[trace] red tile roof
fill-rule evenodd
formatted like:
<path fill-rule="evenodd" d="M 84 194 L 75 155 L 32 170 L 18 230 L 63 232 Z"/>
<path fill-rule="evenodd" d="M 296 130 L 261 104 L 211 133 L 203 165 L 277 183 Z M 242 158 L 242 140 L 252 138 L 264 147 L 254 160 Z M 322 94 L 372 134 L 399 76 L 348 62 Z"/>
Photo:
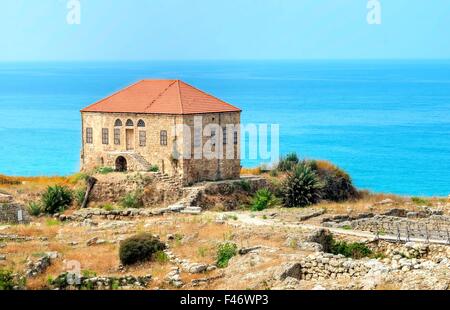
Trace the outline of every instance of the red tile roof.
<path fill-rule="evenodd" d="M 142 80 L 104 99 L 81 110 L 81 112 L 107 112 L 163 114 L 193 114 L 223 112 L 238 112 L 242 110 L 179 80 Z"/>

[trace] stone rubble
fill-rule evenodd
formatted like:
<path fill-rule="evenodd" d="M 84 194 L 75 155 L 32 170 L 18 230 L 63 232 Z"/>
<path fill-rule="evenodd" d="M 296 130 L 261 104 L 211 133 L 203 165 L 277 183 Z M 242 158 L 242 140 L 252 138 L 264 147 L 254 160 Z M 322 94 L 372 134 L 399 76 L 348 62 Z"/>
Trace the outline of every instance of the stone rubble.
<path fill-rule="evenodd" d="M 35 277 L 43 273 L 52 263 L 52 261 L 58 258 L 59 254 L 56 252 L 48 252 L 43 255 L 43 256 L 34 261 L 30 259 L 29 258 L 26 264 L 27 268 L 25 272 L 26 277 Z"/>
<path fill-rule="evenodd" d="M 79 279 L 76 275 L 65 272 L 61 274 L 50 282 L 50 284 L 53 288 L 58 290 L 75 289 L 107 290 L 122 289 L 143 289 L 147 288 L 152 279 L 152 275 L 138 276 L 127 275 L 119 277 L 85 276 L 80 276 Z"/>

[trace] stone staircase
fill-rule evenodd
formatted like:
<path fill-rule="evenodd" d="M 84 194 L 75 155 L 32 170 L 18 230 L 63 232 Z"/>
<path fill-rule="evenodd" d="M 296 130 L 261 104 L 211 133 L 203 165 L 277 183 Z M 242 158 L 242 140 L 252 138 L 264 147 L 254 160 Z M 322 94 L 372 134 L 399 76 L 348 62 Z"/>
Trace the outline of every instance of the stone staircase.
<path fill-rule="evenodd" d="M 139 154 L 134 152 L 130 152 L 128 155 L 136 162 L 138 170 L 144 171 L 148 171 L 151 167 L 151 164 L 147 162 L 147 161 L 144 157 Z"/>
<path fill-rule="evenodd" d="M 201 213 L 202 209 L 195 205 L 201 192 L 203 191 L 204 187 L 200 186 L 196 186 L 194 187 L 184 187 L 183 189 L 184 193 L 184 197 L 176 203 L 168 207 L 171 211 L 176 212 L 187 214 L 192 214 L 197 215 Z"/>

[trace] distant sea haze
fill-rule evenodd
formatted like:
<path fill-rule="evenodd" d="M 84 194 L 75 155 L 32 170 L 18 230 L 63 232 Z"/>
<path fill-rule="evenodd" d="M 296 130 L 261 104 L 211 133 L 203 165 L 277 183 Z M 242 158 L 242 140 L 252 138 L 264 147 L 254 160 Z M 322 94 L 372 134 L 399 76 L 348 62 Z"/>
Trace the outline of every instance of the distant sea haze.
<path fill-rule="evenodd" d="M 325 159 L 333 162 L 349 172 L 358 187 L 373 191 L 418 196 L 446 196 L 450 194 L 450 61 L 251 61 L 241 62 L 233 61 L 97 63 L 0 63 L 0 137 L 2 152 L 0 174 L 29 176 L 36 175 L 67 175 L 78 171 L 80 148 L 80 109 L 140 79 L 149 78 L 181 79 L 243 109 L 242 122 L 280 124 L 280 145 L 282 154 L 294 151 L 304 158 Z M 261 160 L 243 160 L 243 166 L 251 167 L 260 164 Z"/>

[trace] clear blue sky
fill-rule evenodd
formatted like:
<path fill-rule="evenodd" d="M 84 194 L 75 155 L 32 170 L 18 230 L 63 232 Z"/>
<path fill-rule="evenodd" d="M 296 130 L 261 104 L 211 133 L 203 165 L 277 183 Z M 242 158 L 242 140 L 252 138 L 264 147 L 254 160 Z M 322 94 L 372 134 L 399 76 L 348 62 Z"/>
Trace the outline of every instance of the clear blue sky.
<path fill-rule="evenodd" d="M 1 0 L 0 13 L 0 61 L 24 60 L 29 61 L 64 60 L 145 60 L 168 59 L 293 59 L 378 58 L 450 58 L 450 0 L 379 0 L 382 6 L 382 25 L 370 25 L 366 22 L 367 0 L 81 0 L 81 25 L 67 25 L 66 20 L 68 0 Z"/>

